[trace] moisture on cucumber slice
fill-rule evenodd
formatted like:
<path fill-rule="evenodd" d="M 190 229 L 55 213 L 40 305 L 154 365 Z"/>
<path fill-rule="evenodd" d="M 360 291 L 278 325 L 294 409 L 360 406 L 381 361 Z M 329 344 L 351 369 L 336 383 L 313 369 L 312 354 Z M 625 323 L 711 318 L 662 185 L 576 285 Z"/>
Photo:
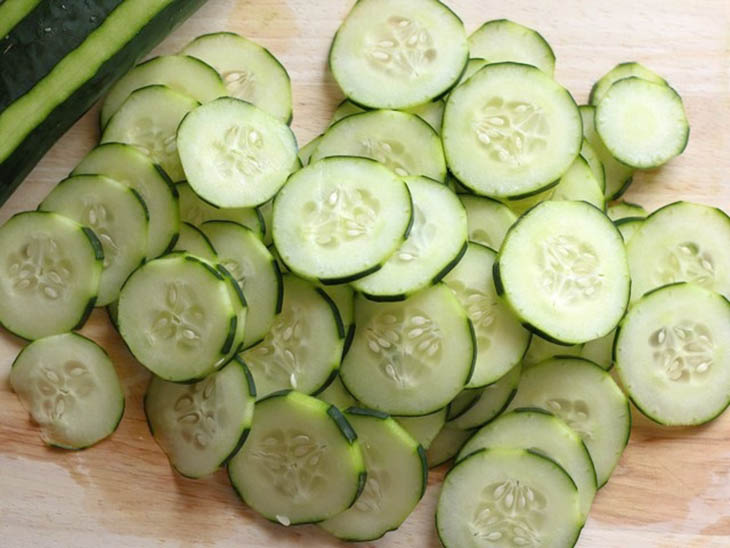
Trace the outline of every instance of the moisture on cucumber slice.
<path fill-rule="evenodd" d="M 511 211 L 509 207 L 498 201 L 479 196 L 460 194 L 459 197 L 466 210 L 469 240 L 476 243 L 498 250 L 508 230 L 517 219 L 517 215 Z"/>
<path fill-rule="evenodd" d="M 232 221 L 245 226 L 252 230 L 259 238 L 263 238 L 264 227 L 258 211 L 254 208 L 220 208 L 206 202 L 199 197 L 186 182 L 180 182 L 176 186 L 179 196 L 181 220 L 199 226 L 206 221 Z"/>
<path fill-rule="evenodd" d="M 96 175 L 79 175 L 67 178 L 56 186 L 39 206 L 39 210 L 58 213 L 92 229 L 102 245 L 104 257 L 96 306 L 105 306 L 118 298 L 121 287 L 129 275 L 144 261 L 147 250 L 148 220 L 147 208 L 139 194 L 133 189 L 104 176 Z"/>
<path fill-rule="evenodd" d="M 458 428 L 447 422 L 433 440 L 427 451 L 427 460 L 429 468 L 434 468 L 443 464 L 455 457 L 459 452 L 464 443 L 474 434 L 474 430 L 467 431 Z"/>
<path fill-rule="evenodd" d="M 593 146 L 584 137 L 582 144 L 580 155 L 588 164 L 601 189 L 601 191 L 605 196 L 606 190 L 606 178 L 605 169 L 601 160 Z"/>
<path fill-rule="evenodd" d="M 433 441 L 444 426 L 446 421 L 447 407 L 428 415 L 411 417 L 397 416 L 392 417 L 425 449 L 428 449 Z"/>
<path fill-rule="evenodd" d="M 582 141 L 580 114 L 574 100 L 568 92 L 543 72 L 531 66 L 513 63 L 488 64 L 453 91 L 447 100 L 442 131 L 444 150 L 450 170 L 457 179 L 475 193 L 498 198 L 520 198 L 539 192 L 555 184 L 579 154 Z"/>
<path fill-rule="evenodd" d="M 640 205 L 625 201 L 626 200 L 621 200 L 611 205 L 607 209 L 607 214 L 610 219 L 614 221 L 631 217 L 637 218 L 636 217 L 644 218 L 648 216 L 648 212 Z"/>
<path fill-rule="evenodd" d="M 664 79 L 638 62 L 624 62 L 618 64 L 597 81 L 592 87 L 589 98 L 589 104 L 597 106 L 601 101 L 612 85 L 619 80 L 630 77 L 636 77 L 659 84 L 668 85 Z"/>
<path fill-rule="evenodd" d="M 347 391 L 338 374 L 326 388 L 317 394 L 317 397 L 325 402 L 335 406 L 342 411 L 358 405 L 358 403 L 352 395 Z"/>
<path fill-rule="evenodd" d="M 667 425 L 700 425 L 719 416 L 730 403 L 730 350 L 727 343 L 730 339 L 730 304 L 723 296 L 697 285 L 680 283 L 663 287 L 647 293 L 631 308 L 619 327 L 615 348 L 616 368 L 622 384 L 639 410 L 655 422 Z"/>
<path fill-rule="evenodd" d="M 444 407 L 462 390 L 472 374 L 475 346 L 471 323 L 453 293 L 444 284 L 437 284 L 400 302 L 390 303 L 376 303 L 359 296 L 355 299 L 355 323 L 357 327 L 351 346 L 343 361 L 340 374 L 345 385 L 357 400 L 371 408 L 397 415 L 426 415 Z"/>
<path fill-rule="evenodd" d="M 516 392 L 521 375 L 522 367 L 517 365 L 495 382 L 483 389 L 475 403 L 465 412 L 447 423 L 462 430 L 468 430 L 479 427 L 489 422 L 502 413 L 512 400 Z"/>
<path fill-rule="evenodd" d="M 441 142 L 438 135 L 428 123 L 414 114 L 389 110 L 375 110 L 349 116 L 332 125 L 323 136 L 311 158 L 312 162 L 331 156 L 356 156 L 370 158 L 383 164 L 400 176 L 421 175 L 443 182 L 446 177 L 446 167 Z"/>
<path fill-rule="evenodd" d="M 186 222 L 182 222 L 180 226 L 180 231 L 178 240 L 173 251 L 183 251 L 214 263 L 218 262 L 218 256 L 214 247 L 206 235 L 196 226 Z"/>
<path fill-rule="evenodd" d="M 323 521 L 344 511 L 355 503 L 363 489 L 366 477 L 365 463 L 356 433 L 337 408 L 319 400 L 294 391 L 287 391 L 274 394 L 257 403 L 252 427 L 245 444 L 228 464 L 229 477 L 234 488 L 245 503 L 268 519 L 286 526 Z"/>
<path fill-rule="evenodd" d="M 630 408 L 626 397 L 609 374 L 594 363 L 581 358 L 560 357 L 550 359 L 524 371 L 515 397 L 510 404 L 510 410 L 522 407 L 538 407 L 552 412 L 563 420 L 580 435 L 587 447 L 594 464 L 599 488 L 607 482 L 629 439 L 631 422 Z"/>
<path fill-rule="evenodd" d="M 319 144 L 323 136 L 323 133 L 310 141 L 299 149 L 298 156 L 303 166 L 309 165 L 311 157 Z"/>
<path fill-rule="evenodd" d="M 361 494 L 352 507 L 342 513 L 319 524 L 325 530 L 339 538 L 351 541 L 365 541 L 374 540 L 399 527 L 416 506 L 425 491 L 427 480 L 427 464 L 424 450 L 394 419 L 382 413 L 352 407 L 345 413 L 345 417 L 356 432 L 361 445 L 367 473 L 366 483 Z"/>
<path fill-rule="evenodd" d="M 578 489 L 568 473 L 552 459 L 530 450 L 501 448 L 497 449 L 483 449 L 462 460 L 446 475 L 436 509 L 436 525 L 440 539 L 445 548 L 461 548 L 469 546 L 541 546 L 558 548 L 574 546 L 584 523 L 584 517 L 580 509 Z"/>
<path fill-rule="evenodd" d="M 444 101 L 440 99 L 431 101 L 418 106 L 407 109 L 404 111 L 418 116 L 426 122 L 427 122 L 436 133 L 440 133 L 445 105 Z"/>
<path fill-rule="evenodd" d="M 273 215 L 273 237 L 277 250 L 288 268 L 303 277 L 320 280 L 326 283 L 340 283 L 354 280 L 376 271 L 395 252 L 405 239 L 412 223 L 412 207 L 410 194 L 404 181 L 384 166 L 370 159 L 349 157 L 335 157 L 315 162 L 295 173 L 276 197 Z"/>
<path fill-rule="evenodd" d="M 177 191 L 163 170 L 135 147 L 119 143 L 108 143 L 98 146 L 85 156 L 74 170 L 71 175 L 90 174 L 102 174 L 128 186 L 138 192 L 147 206 L 149 217 L 148 246 L 146 255 L 148 259 L 156 258 L 172 248 L 177 238 L 180 219 Z"/>
<path fill-rule="evenodd" d="M 563 201 L 548 201 L 535 206 L 510 229 L 502 245 L 495 268 L 495 283 L 499 294 L 503 296 L 516 314 L 528 328 L 546 338 L 568 344 L 575 344 L 602 337 L 612 330 L 623 315 L 629 299 L 630 282 L 626 252 L 620 233 L 611 222 L 600 210 L 585 202 Z"/>
<path fill-rule="evenodd" d="M 535 30 L 506 19 L 487 21 L 469 37 L 470 54 L 474 57 L 482 58 L 490 63 L 513 62 L 528 64 L 536 67 L 552 77 L 555 65 L 555 56 L 551 47 L 541 34 Z"/>
<path fill-rule="evenodd" d="M 152 378 L 144 397 L 144 408 L 150 430 L 160 448 L 164 451 L 174 469 L 186 477 L 197 478 L 211 474 L 239 450 L 248 435 L 253 418 L 256 393 L 252 377 L 241 360 L 234 359 L 221 370 L 194 384 L 183 384 L 167 382 L 157 377 Z"/>
<path fill-rule="evenodd" d="M 164 85 L 189 96 L 202 103 L 208 102 L 216 98 L 227 94 L 226 89 L 220 76 L 212 67 L 196 58 L 180 55 L 170 55 L 152 58 L 138 65 L 128 72 L 111 87 L 102 105 L 100 116 L 100 122 L 102 129 L 106 126 L 109 120 L 133 91 L 151 85 Z"/>
<path fill-rule="evenodd" d="M 627 245 L 633 236 L 643 224 L 644 218 L 634 217 L 628 217 L 614 221 L 615 226 L 616 226 L 621 234 L 625 244 Z"/>
<path fill-rule="evenodd" d="M 101 143 L 116 142 L 134 145 L 164 169 L 169 178 L 176 182 L 185 178 L 178 153 L 176 141 L 176 132 L 181 121 L 187 113 L 196 108 L 200 103 L 193 98 L 162 85 L 151 85 L 132 92 L 109 121 L 104 129 L 101 138 Z"/>
<path fill-rule="evenodd" d="M 64 216 L 47 212 L 23 212 L 15 215 L 0 228 L 0 298 L 0 325 L 20 337 L 31 340 L 80 328 L 84 324 L 96 302 L 103 265 L 103 254 L 102 245 L 91 230 Z"/>
<path fill-rule="evenodd" d="M 314 285 L 287 273 L 283 278 L 283 303 L 280 311 L 261 343 L 239 354 L 249 367 L 254 377 L 260 399 L 279 390 L 292 388 L 307 394 L 315 393 L 327 385 L 336 373 L 340 363 L 343 350 L 345 333 L 336 308 L 330 299 Z"/>
<path fill-rule="evenodd" d="M 630 77 L 618 81 L 612 85 L 596 108 L 595 119 L 595 127 L 606 147 L 617 160 L 637 169 L 645 169 L 656 168 L 682 153 L 687 145 L 689 136 L 689 127 L 681 97 L 668 85 L 655 83 L 635 77 Z"/>
<path fill-rule="evenodd" d="M 200 59 L 216 69 L 222 78 L 229 95 L 249 102 L 286 123 L 290 123 L 292 116 L 292 95 L 290 78 L 285 68 L 268 50 L 241 36 L 230 32 L 218 32 L 197 37 L 184 48 L 181 53 Z"/>
<path fill-rule="evenodd" d="M 605 210 L 605 201 L 604 194 L 588 163 L 580 154 L 561 178 L 560 181 L 552 191 L 551 200 L 577 200 L 584 201 L 592 205 L 601 210 Z"/>
<path fill-rule="evenodd" d="M 399 109 L 417 106 L 442 95 L 458 81 L 468 60 L 469 48 L 463 23 L 447 6 L 436 0 L 361 0 L 355 4 L 337 31 L 330 50 L 329 63 L 334 77 L 346 96 L 358 104 L 373 108 L 390 108 Z"/>

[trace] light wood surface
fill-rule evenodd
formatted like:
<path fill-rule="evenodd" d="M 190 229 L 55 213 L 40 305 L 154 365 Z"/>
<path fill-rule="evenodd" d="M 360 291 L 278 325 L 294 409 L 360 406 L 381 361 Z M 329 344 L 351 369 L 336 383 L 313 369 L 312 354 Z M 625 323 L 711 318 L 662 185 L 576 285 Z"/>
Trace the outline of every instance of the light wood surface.
<path fill-rule="evenodd" d="M 23 342 L 0 330 L 0 546 L 249 546 L 341 546 L 313 525 L 288 529 L 267 523 L 237 500 L 223 471 L 208 479 L 195 481 L 175 476 L 147 431 L 140 400 L 149 375 L 124 348 L 103 311 L 97 310 L 83 331 L 109 351 L 121 375 L 127 398 L 127 409 L 119 430 L 108 440 L 83 452 L 65 452 L 44 447 L 34 426 L 11 391 L 7 380 L 11 363 Z M 486 20 L 506 17 L 539 29 L 551 44 L 557 56 L 556 78 L 570 89 L 579 103 L 585 102 L 592 83 L 617 62 L 637 59 L 662 75 L 682 94 L 691 124 L 691 138 L 685 154 L 660 170 L 639 174 L 627 197 L 651 208 L 683 198 L 730 209 L 730 5 L 729 1 L 634 0 L 513 0 L 509 2 L 450 0 L 449 5 L 463 18 L 469 32 Z M 730 412 L 703 428 L 671 429 L 655 426 L 635 411 L 630 443 L 610 483 L 598 493 L 579 547 L 730 547 Z M 209 0 L 208 4 L 165 41 L 154 53 L 173 53 L 197 34 L 221 30 L 236 31 L 264 45 L 282 60 L 292 78 L 295 102 L 293 127 L 302 145 L 322 131 L 341 95 L 326 67 L 326 55 L 331 37 L 351 4 L 351 0 Z M 34 208 L 56 182 L 69 172 L 98 139 L 96 108 L 86 115 L 55 145 L 10 200 L 0 210 L 0 224 L 17 211 Z M 401 529 L 368 546 L 438 547 L 432 517 L 444 467 L 431 472 L 427 495 Z"/>

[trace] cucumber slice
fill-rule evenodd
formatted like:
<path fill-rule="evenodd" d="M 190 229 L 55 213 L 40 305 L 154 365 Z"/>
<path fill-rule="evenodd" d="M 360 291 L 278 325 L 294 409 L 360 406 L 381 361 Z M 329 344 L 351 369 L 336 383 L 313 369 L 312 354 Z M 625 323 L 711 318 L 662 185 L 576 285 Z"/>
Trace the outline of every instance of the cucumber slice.
<path fill-rule="evenodd" d="M 264 230 L 263 222 L 256 208 L 219 208 L 206 202 L 199 197 L 185 181 L 175 185 L 179 195 L 181 220 L 199 226 L 208 221 L 232 221 L 248 228 L 255 233 L 257 237 L 262 238 Z"/>
<path fill-rule="evenodd" d="M 549 457 L 564 469 L 575 483 L 578 490 L 580 511 L 585 522 L 597 489 L 596 473 L 589 452 L 579 435 L 562 420 L 552 414 L 541 409 L 521 408 L 506 414 L 484 427 L 468 440 L 456 458 L 457 463 L 480 449 L 529 449 Z"/>
<path fill-rule="evenodd" d="M 178 204 L 178 193 L 163 170 L 145 155 L 134 147 L 120 143 L 109 143 L 98 146 L 85 156 L 74 170 L 71 175 L 92 174 L 103 174 L 137 191 L 144 201 L 149 213 L 149 225 L 146 255 L 148 259 L 155 258 L 165 253 L 173 247 L 178 235 L 180 216 Z"/>
<path fill-rule="evenodd" d="M 427 122 L 436 133 L 440 133 L 445 105 L 443 100 L 439 99 L 425 103 L 421 105 L 404 110 L 407 112 L 418 116 L 426 122 Z"/>
<path fill-rule="evenodd" d="M 82 327 L 94 306 L 97 296 L 103 264 L 103 252 L 101 244 L 92 231 L 70 219 L 54 213 L 42 212 L 23 212 L 11 217 L 0 229 L 0 299 L 0 324 L 15 335 L 30 340 L 61 333 Z"/>
<path fill-rule="evenodd" d="M 530 344 L 522 362 L 525 369 L 533 366 L 555 356 L 581 356 L 586 343 L 567 346 L 549 341 L 537 335 L 533 335 L 531 339 Z"/>
<path fill-rule="evenodd" d="M 233 338 L 228 355 L 224 359 L 225 364 L 231 359 L 243 348 L 244 342 L 244 334 L 247 329 L 248 305 L 244 294 L 239 284 L 229 271 L 221 264 L 209 263 L 209 265 L 223 275 L 228 291 L 230 300 L 236 315 L 236 324 Z"/>
<path fill-rule="evenodd" d="M 589 341 L 584 344 L 579 355 L 584 358 L 598 365 L 603 369 L 609 371 L 613 365 L 613 350 L 615 335 L 615 330 L 600 338 Z"/>
<path fill-rule="evenodd" d="M 601 101 L 612 85 L 619 80 L 634 76 L 657 84 L 668 85 L 666 81 L 654 72 L 637 62 L 624 62 L 618 64 L 596 82 L 592 87 L 589 98 L 589 104 L 597 106 Z"/>
<path fill-rule="evenodd" d="M 235 359 L 221 370 L 194 384 L 178 384 L 164 381 L 157 377 L 153 377 L 144 396 L 144 409 L 150 430 L 156 441 L 168 458 L 172 467 L 185 477 L 199 478 L 213 473 L 238 451 L 248 435 L 253 418 L 256 393 L 252 378 L 244 363 Z"/>
<path fill-rule="evenodd" d="M 467 80 L 474 74 L 490 62 L 485 59 L 476 57 L 478 58 L 470 58 L 464 71 L 457 85 L 461 84 Z"/>
<path fill-rule="evenodd" d="M 513 449 L 483 449 L 460 462 L 445 477 L 436 512 L 436 524 L 439 537 L 445 548 L 460 548 L 468 546 L 524 546 L 569 547 L 575 544 L 585 520 L 580 510 L 578 489 L 568 473 L 556 462 L 531 450 Z"/>
<path fill-rule="evenodd" d="M 464 387 L 472 373 L 475 348 L 471 324 L 452 291 L 442 284 L 437 284 L 403 301 L 394 303 L 374 303 L 360 296 L 356 297 L 355 310 L 355 323 L 357 327 L 351 346 L 341 365 L 341 377 L 347 389 L 359 401 L 372 408 L 396 415 L 426 415 L 446 406 Z"/>
<path fill-rule="evenodd" d="M 321 134 L 310 141 L 299 149 L 298 155 L 303 167 L 309 164 L 312 155 L 321 141 L 323 134 Z"/>
<path fill-rule="evenodd" d="M 614 223 L 619 230 L 626 245 L 627 245 L 635 233 L 639 230 L 643 223 L 644 218 L 630 217 L 617 220 Z"/>
<path fill-rule="evenodd" d="M 520 198 L 539 192 L 554 185 L 579 154 L 582 140 L 580 116 L 576 104 L 568 92 L 543 72 L 531 66 L 512 63 L 488 64 L 453 91 L 447 100 L 442 131 L 442 136 L 447 163 L 454 176 L 474 193 L 501 198 Z"/>
<path fill-rule="evenodd" d="M 482 426 L 501 414 L 513 399 L 516 393 L 522 370 L 521 365 L 516 365 L 500 379 L 483 389 L 476 402 L 465 412 L 448 423 L 453 426 L 465 431 Z"/>
<path fill-rule="evenodd" d="M 343 351 L 345 334 L 336 308 L 330 299 L 320 290 L 306 281 L 287 273 L 283 278 L 283 304 L 271 327 L 260 344 L 243 352 L 240 356 L 248 365 L 254 377 L 260 399 L 272 393 L 284 389 L 292 388 L 304 393 L 311 394 L 323 389 L 337 373 Z"/>
<path fill-rule="evenodd" d="M 428 472 L 424 450 L 395 420 L 387 415 L 365 409 L 351 408 L 344 415 L 354 429 L 360 441 L 367 472 L 367 479 L 361 495 L 352 507 L 342 513 L 319 524 L 325 530 L 339 538 L 357 542 L 374 540 L 399 527 L 411 513 L 421 498 L 426 488 Z"/>
<path fill-rule="evenodd" d="M 218 263 L 218 256 L 214 247 L 206 235 L 197 227 L 184 221 L 180 226 L 180 234 L 175 246 L 174 251 L 183 251 L 214 263 Z"/>
<path fill-rule="evenodd" d="M 359 113 L 367 112 L 366 109 L 354 103 L 347 99 L 345 99 L 339 103 L 334 112 L 331 120 L 329 126 L 330 127 L 340 120 L 351 115 Z"/>
<path fill-rule="evenodd" d="M 464 389 L 451 401 L 447 408 L 447 420 L 453 420 L 461 415 L 476 404 L 484 388 L 478 388 L 476 389 Z"/>
<path fill-rule="evenodd" d="M 257 206 L 272 198 L 285 182 L 297 160 L 297 149 L 296 140 L 290 128 L 281 121 L 249 103 L 233 98 L 227 97 L 218 99 L 196 109 L 185 117 L 178 130 L 177 145 L 180 152 L 180 159 L 189 184 L 200 197 L 217 207 L 236 208 Z"/>
<path fill-rule="evenodd" d="M 180 181 L 185 178 L 178 153 L 176 141 L 176 131 L 184 116 L 199 105 L 198 101 L 189 96 L 162 85 L 151 85 L 131 93 L 107 124 L 101 136 L 101 143 L 118 142 L 136 146 L 152 160 L 161 166 L 172 181 Z"/>
<path fill-rule="evenodd" d="M 275 393 L 257 403 L 253 425 L 247 441 L 229 463 L 228 470 L 231 483 L 243 501 L 266 518 L 286 526 L 323 521 L 344 511 L 355 503 L 363 489 L 366 478 L 365 464 L 357 435 L 338 409 L 319 400 L 294 391 Z"/>
<path fill-rule="evenodd" d="M 148 217 L 146 206 L 139 194 L 133 189 L 104 176 L 94 175 L 79 175 L 65 179 L 54 188 L 39 206 L 39 210 L 58 213 L 92 229 L 102 245 L 104 258 L 96 306 L 105 306 L 118 298 L 121 287 L 129 275 L 144 261 L 147 251 Z"/>
<path fill-rule="evenodd" d="M 333 284 L 355 280 L 379 269 L 404 241 L 412 222 L 411 197 L 405 182 L 385 167 L 372 160 L 362 158 L 340 157 L 326 159 L 313 163 L 294 174 L 275 199 L 273 217 L 273 236 L 276 247 L 286 265 L 300 276 Z"/>
<path fill-rule="evenodd" d="M 578 156 L 565 174 L 561 177 L 560 181 L 553 191 L 550 199 L 555 200 L 577 200 L 584 201 L 592 205 L 601 210 L 605 210 L 605 201 L 604 194 L 599 182 L 595 177 L 588 163 L 582 156 Z"/>
<path fill-rule="evenodd" d="M 10 373 L 10 383 L 24 407 L 39 426 L 41 438 L 46 444 L 66 449 L 83 449 L 95 444 L 115 431 L 122 417 L 125 406 L 124 394 L 114 367 L 107 353 L 93 341 L 74 333 L 65 333 L 36 340 L 23 349 L 13 363 Z"/>
<path fill-rule="evenodd" d="M 273 206 L 274 198 L 256 208 L 261 222 L 263 233 L 263 243 L 269 247 L 273 246 Z"/>
<path fill-rule="evenodd" d="M 635 77 L 630 77 L 618 81 L 612 85 L 596 108 L 595 119 L 596 129 L 607 148 L 617 160 L 637 169 L 649 169 L 658 167 L 685 150 L 689 137 L 689 127 L 682 100 L 675 90 L 664 84 L 657 84 Z"/>
<path fill-rule="evenodd" d="M 605 169 L 601 160 L 593 146 L 584 138 L 581 149 L 580 154 L 588 163 L 594 176 L 598 182 L 602 192 L 606 194 L 606 178 Z"/>
<path fill-rule="evenodd" d="M 460 194 L 459 198 L 466 209 L 469 241 L 495 249 L 499 249 L 508 229 L 517 221 L 517 216 L 505 205 L 500 202 L 484 197 Z"/>
<path fill-rule="evenodd" d="M 429 468 L 434 468 L 443 464 L 455 457 L 459 452 L 461 448 L 474 433 L 474 430 L 468 431 L 462 430 L 447 422 L 432 442 L 427 452 L 427 460 Z"/>
<path fill-rule="evenodd" d="M 719 294 L 692 284 L 680 283 L 663 287 L 647 293 L 631 309 L 620 325 L 615 350 L 617 371 L 623 385 L 638 409 L 653 421 L 667 425 L 694 425 L 706 423 L 720 415 L 730 403 L 730 355 L 727 344 L 730 339 L 730 303 Z"/>
<path fill-rule="evenodd" d="M 343 411 L 358 404 L 354 397 L 348 392 L 338 374 L 326 388 L 317 394 L 317 398 L 318 398 L 325 402 L 335 406 L 339 409 Z"/>
<path fill-rule="evenodd" d="M 346 96 L 356 103 L 367 107 L 400 109 L 417 106 L 442 95 L 458 81 L 468 60 L 469 48 L 463 23 L 447 6 L 436 0 L 361 0 L 355 4 L 337 31 L 330 50 L 329 63 L 334 77 Z"/>
<path fill-rule="evenodd" d="M 555 64 L 555 56 L 551 47 L 541 34 L 535 30 L 506 19 L 487 21 L 469 37 L 470 54 L 474 57 L 486 59 L 489 63 L 514 62 L 528 64 L 536 67 L 552 77 L 554 72 Z"/>
<path fill-rule="evenodd" d="M 610 219 L 616 221 L 624 218 L 635 217 L 644 218 L 648 216 L 648 212 L 640 205 L 625 201 L 626 200 L 620 200 L 607 208 L 607 214 Z"/>
<path fill-rule="evenodd" d="M 122 288 L 119 300 L 118 321 L 121 335 L 133 355 L 147 368 L 162 379 L 174 382 L 196 381 L 210 374 L 227 362 L 235 340 L 237 329 L 237 315 L 225 278 L 208 263 L 191 255 L 176 253 L 147 263 L 133 273 Z"/>
<path fill-rule="evenodd" d="M 198 58 L 215 68 L 221 76 L 229 95 L 249 102 L 288 124 L 292 118 L 292 95 L 290 78 L 285 68 L 268 50 L 241 36 L 230 32 L 218 32 L 197 37 L 182 50 L 182 54 Z"/>
<path fill-rule="evenodd" d="M 356 156 L 370 158 L 383 164 L 400 176 L 421 175 L 443 182 L 446 177 L 446 167 L 441 142 L 436 132 L 421 118 L 413 114 L 389 110 L 376 110 L 348 116 L 329 128 L 322 138 L 311 158 L 312 162 L 331 156 Z"/>
<path fill-rule="evenodd" d="M 523 327 L 507 305 L 498 298 L 492 278 L 492 273 L 496 252 L 478 244 L 470 243 L 462 260 L 444 279 L 444 283 L 451 289 L 463 307 L 471 321 L 475 332 L 477 353 L 473 374 L 466 388 L 482 387 L 497 381 L 520 362 L 526 351 L 530 340 L 530 332 Z"/>
<path fill-rule="evenodd" d="M 722 210 L 712 207 L 685 202 L 676 202 L 657 210 L 647 217 L 627 245 L 632 282 L 632 299 L 636 300 L 649 290 L 667 284 L 684 281 L 691 282 L 730 297 L 730 256 L 726 245 L 730 240 L 730 218 Z"/>
<path fill-rule="evenodd" d="M 611 376 L 597 365 L 581 358 L 561 357 L 547 360 L 523 372 L 517 393 L 508 410 L 524 407 L 537 407 L 550 411 L 563 420 L 581 436 L 587 447 L 594 464 L 599 488 L 607 482 L 629 439 L 631 423 L 631 416 L 628 401 Z"/>
<path fill-rule="evenodd" d="M 439 281 L 459 263 L 467 248 L 467 220 L 464 208 L 456 195 L 442 183 L 423 177 L 406 177 L 406 181 L 413 201 L 413 222 L 408 238 L 377 272 L 353 282 L 352 287 L 372 300 L 401 300 L 418 291 Z"/>
<path fill-rule="evenodd" d="M 433 441 L 444 426 L 446 421 L 447 407 L 428 415 L 411 417 L 393 417 L 400 425 L 409 434 L 425 449 L 428 449 Z"/>
<path fill-rule="evenodd" d="M 103 129 L 111 118 L 133 91 L 151 85 L 165 85 L 174 90 L 185 94 L 202 103 L 208 102 L 218 97 L 228 95 L 220 75 L 212 67 L 198 59 L 182 55 L 166 55 L 152 58 L 138 65 L 128 72 L 111 87 L 102 105 L 100 116 L 100 124 Z"/>
<path fill-rule="evenodd" d="M 533 331 L 556 342 L 575 344 L 598 338 L 610 332 L 624 314 L 629 299 L 630 281 L 625 247 L 619 232 L 601 211 L 584 202 L 562 201 L 549 201 L 537 205 L 522 217 L 509 231 L 501 248 L 495 268 L 495 285 L 524 324 Z"/>

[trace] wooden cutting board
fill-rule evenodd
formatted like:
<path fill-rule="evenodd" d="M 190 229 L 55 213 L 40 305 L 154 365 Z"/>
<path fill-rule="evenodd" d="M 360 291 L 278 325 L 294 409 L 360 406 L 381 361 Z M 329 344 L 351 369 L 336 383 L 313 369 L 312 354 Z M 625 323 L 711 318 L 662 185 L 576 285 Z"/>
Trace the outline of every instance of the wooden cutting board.
<path fill-rule="evenodd" d="M 128 406 L 119 430 L 108 440 L 80 453 L 44 448 L 35 428 L 11 391 L 7 380 L 11 363 L 23 343 L 0 329 L 0 547 L 63 546 L 188 546 L 231 545 L 252 547 L 291 546 L 324 547 L 342 545 L 311 525 L 289 529 L 267 523 L 237 500 L 223 471 L 208 479 L 192 481 L 174 474 L 148 432 L 140 402 L 149 374 L 133 360 L 108 322 L 105 312 L 96 310 L 83 332 L 108 350 L 122 377 Z M 470 32 L 487 19 L 509 18 L 541 30 L 557 54 L 556 78 L 570 89 L 579 103 L 586 102 L 591 84 L 618 61 L 639 60 L 667 78 L 684 98 L 692 130 L 686 153 L 661 169 L 637 175 L 627 197 L 651 208 L 682 199 L 719 206 L 730 212 L 730 1 L 642 0 L 487 1 L 483 0 L 449 0 L 449 5 L 461 16 Z M 599 492 L 578 545 L 582 547 L 730 547 L 730 412 L 705 427 L 674 430 L 653 425 L 634 410 L 634 425 L 629 445 L 610 483 Z M 326 56 L 331 38 L 351 4 L 351 0 L 209 0 L 208 4 L 165 41 L 154 53 L 173 53 L 198 34 L 222 30 L 236 31 L 266 46 L 283 62 L 292 78 L 295 105 L 293 126 L 302 145 L 322 131 L 342 96 L 327 69 Z M 51 150 L 0 212 L 0 224 L 17 211 L 35 208 L 52 186 L 69 172 L 98 139 L 96 108 L 80 120 Z M 368 546 L 427 548 L 439 546 L 432 520 L 444 466 L 430 473 L 428 493 L 401 529 Z"/>

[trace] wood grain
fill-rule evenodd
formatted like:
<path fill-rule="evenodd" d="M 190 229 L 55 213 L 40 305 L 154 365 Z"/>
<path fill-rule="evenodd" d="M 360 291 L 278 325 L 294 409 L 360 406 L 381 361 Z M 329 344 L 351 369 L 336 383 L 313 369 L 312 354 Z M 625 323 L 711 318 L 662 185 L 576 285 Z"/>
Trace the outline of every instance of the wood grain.
<path fill-rule="evenodd" d="M 326 547 L 342 545 L 312 526 L 287 529 L 265 522 L 237 500 L 223 471 L 208 479 L 193 482 L 173 474 L 148 432 L 141 408 L 141 396 L 149 374 L 130 357 L 102 311 L 96 311 L 83 331 L 109 351 L 122 376 L 128 408 L 119 430 L 108 440 L 84 452 L 64 452 L 44 447 L 34 426 L 8 386 L 8 371 L 23 342 L 0 330 L 0 545 L 11 547 L 50 546 L 290 546 Z M 556 77 L 583 103 L 593 82 L 618 61 L 639 60 L 666 77 L 684 98 L 693 131 L 685 154 L 664 168 L 639 174 L 627 197 L 652 208 L 683 198 L 730 209 L 730 4 L 727 0 L 559 1 L 513 0 L 509 2 L 450 0 L 449 5 L 462 16 L 470 32 L 487 19 L 506 17 L 540 29 L 558 55 Z M 705 427 L 690 429 L 661 429 L 635 412 L 630 444 L 609 484 L 599 492 L 580 541 L 580 547 L 730 547 L 730 412 Z M 239 32 L 265 45 L 282 60 L 292 77 L 295 103 L 293 128 L 302 144 L 322 131 L 341 96 L 325 64 L 330 39 L 351 4 L 350 0 L 209 0 L 206 6 L 164 42 L 155 53 L 173 53 L 195 35 L 224 29 Z M 85 116 L 54 146 L 11 199 L 0 210 L 0 223 L 19 211 L 35 207 L 55 183 L 67 174 L 98 139 L 96 108 Z M 439 545 L 433 529 L 433 513 L 443 468 L 431 472 L 427 495 L 400 530 L 366 546 L 431 548 Z"/>

